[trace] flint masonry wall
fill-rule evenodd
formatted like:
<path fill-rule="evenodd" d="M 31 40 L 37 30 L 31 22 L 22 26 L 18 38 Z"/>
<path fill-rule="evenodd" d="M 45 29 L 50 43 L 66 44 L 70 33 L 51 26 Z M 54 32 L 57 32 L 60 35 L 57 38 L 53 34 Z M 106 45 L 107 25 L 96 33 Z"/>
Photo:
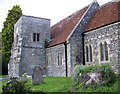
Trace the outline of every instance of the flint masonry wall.
<path fill-rule="evenodd" d="M 83 64 L 84 60 L 83 62 L 83 53 L 84 55 L 83 46 L 83 38 L 82 34 L 84 31 L 86 26 L 89 22 L 96 11 L 99 7 L 99 6 L 97 2 L 93 2 L 90 6 L 89 8 L 83 17 L 80 21 L 76 28 L 75 28 L 73 33 L 69 39 L 68 42 L 69 46 L 68 44 L 68 49 L 70 45 L 70 50 L 67 52 L 70 53 L 70 60 L 68 60 L 69 62 L 67 63 L 71 64 L 71 69 L 70 67 L 70 65 L 68 69 L 69 69 L 68 71 L 72 72 L 70 74 L 71 76 L 75 65 L 78 64 Z"/>
<path fill-rule="evenodd" d="M 47 48 L 46 51 L 47 60 L 48 64 L 47 71 L 48 76 L 61 77 L 65 77 L 66 76 L 66 72 L 65 57 L 65 48 L 64 44 L 61 44 L 57 45 L 53 47 Z"/>
<path fill-rule="evenodd" d="M 92 51 L 93 61 L 91 62 L 86 62 L 86 64 L 96 64 L 107 63 L 112 64 L 113 68 L 118 73 L 120 73 L 119 71 L 120 67 L 119 61 L 120 62 L 119 54 L 120 52 L 119 47 L 120 39 L 119 41 L 120 35 L 119 37 L 120 33 L 119 35 L 120 30 L 120 26 L 119 23 L 115 23 L 110 25 L 91 31 L 85 33 L 84 41 L 84 45 L 91 45 L 92 47 Z M 105 41 L 108 45 L 108 61 L 101 61 L 100 58 L 100 43 L 104 43 Z M 86 55 L 86 50 L 85 52 L 85 57 Z"/>
<path fill-rule="evenodd" d="M 19 26 L 21 27 L 22 37 L 23 37 L 22 42 L 22 48 L 20 61 L 19 68 L 20 75 L 21 75 L 26 72 L 29 75 L 31 75 L 32 71 L 35 66 L 39 66 L 43 69 L 43 73 L 45 73 L 45 65 L 46 67 L 45 62 L 46 57 L 45 52 L 45 40 L 50 40 L 50 20 L 48 19 L 34 17 L 28 16 L 22 16 L 20 21 L 22 21 L 22 24 L 19 24 L 19 22 L 15 25 L 15 29 L 18 25 Z M 37 33 L 41 34 L 39 36 L 39 41 L 33 41 L 33 33 Z"/>
<path fill-rule="evenodd" d="M 19 77 L 19 67 L 21 54 L 22 42 L 22 28 L 21 30 L 22 22 L 22 17 L 21 17 L 14 26 L 14 41 L 12 45 L 11 51 L 11 55 L 10 60 L 8 64 L 8 73 L 9 77 Z"/>
<path fill-rule="evenodd" d="M 66 52 L 67 56 L 67 72 L 68 76 L 71 76 L 74 68 L 75 64 L 83 63 L 83 50 L 82 46 L 83 48 L 82 41 L 82 35 L 81 35 L 83 32 L 86 26 L 90 20 L 91 18 L 94 14 L 96 10 L 99 6 L 97 2 L 93 2 L 95 3 L 92 3 L 89 9 L 82 19 L 79 24 L 75 29 L 73 32 L 74 32 L 67 42 L 67 54 Z M 48 55 L 47 54 L 48 60 L 48 76 L 64 76 L 66 75 L 66 71 L 65 56 L 65 48 L 64 44 L 62 44 L 52 47 L 48 48 L 46 52 Z M 62 65 L 58 65 L 58 56 L 57 54 L 59 53 L 59 49 L 63 49 L 62 52 Z"/>

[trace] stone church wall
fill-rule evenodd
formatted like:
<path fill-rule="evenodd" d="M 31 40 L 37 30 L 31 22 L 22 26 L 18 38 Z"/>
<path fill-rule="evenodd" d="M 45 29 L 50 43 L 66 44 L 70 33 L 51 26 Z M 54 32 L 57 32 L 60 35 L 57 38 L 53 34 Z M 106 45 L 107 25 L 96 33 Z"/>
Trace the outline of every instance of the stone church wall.
<path fill-rule="evenodd" d="M 72 66 L 71 57 L 71 52 L 70 54 L 71 50 L 70 46 L 71 48 L 70 43 L 67 43 L 67 65 L 68 77 L 71 77 L 72 75 L 72 69 L 71 64 Z"/>
<path fill-rule="evenodd" d="M 19 22 L 18 20 L 14 27 L 14 41 L 12 45 L 11 51 L 11 55 L 10 60 L 8 64 L 8 73 L 9 77 L 19 77 L 19 65 L 20 61 L 19 57 L 21 56 L 21 50 L 18 54 L 18 49 L 21 49 L 22 33 L 22 28 L 21 30 L 22 20 L 22 16 L 19 20 Z"/>
<path fill-rule="evenodd" d="M 83 64 L 84 63 L 83 58 L 83 53 L 84 55 L 83 48 L 83 38 L 82 34 L 85 30 L 86 25 L 88 24 L 94 14 L 98 8 L 99 7 L 98 3 L 94 2 L 94 4 L 93 2 L 89 8 L 86 13 L 80 21 L 79 24 L 78 23 L 74 29 L 74 31 L 70 37 L 67 42 L 70 44 L 70 57 L 71 57 L 68 63 L 71 64 L 71 76 L 75 65 L 78 64 Z"/>
<path fill-rule="evenodd" d="M 119 34 L 118 34 L 120 31 L 120 25 L 117 23 L 113 24 L 97 29 L 92 31 L 90 31 L 85 33 L 84 42 L 85 48 L 87 44 L 88 45 L 91 45 L 92 47 L 92 58 L 93 58 L 92 62 L 87 62 L 85 59 L 87 65 L 88 64 L 99 64 L 108 63 L 113 65 L 114 66 L 115 64 L 115 69 L 118 69 L 117 72 L 120 68 L 120 66 L 119 61 L 120 63 L 119 53 L 120 52 L 119 49 L 119 44 L 118 42 L 120 41 L 119 38 Z M 103 43 L 106 42 L 108 46 L 108 61 L 101 61 L 100 58 L 100 43 Z M 85 57 L 86 55 L 86 49 L 85 51 Z"/>
<path fill-rule="evenodd" d="M 57 45 L 53 47 L 47 48 L 46 51 L 46 55 L 48 64 L 46 65 L 48 65 L 47 68 L 47 74 L 48 76 L 61 77 L 65 77 L 66 76 L 66 72 L 65 57 L 65 48 L 64 44 L 60 44 L 58 45 Z"/>
<path fill-rule="evenodd" d="M 28 16 L 24 16 L 24 14 L 21 18 L 21 20 L 19 20 L 15 26 L 16 29 L 18 26 L 21 27 L 22 37 L 22 41 L 21 54 L 19 68 L 20 75 L 21 75 L 25 72 L 29 75 L 31 75 L 32 71 L 32 70 L 35 66 L 39 66 L 43 69 L 43 73 L 45 73 L 45 45 L 45 40 L 50 41 L 50 20 L 48 19 L 34 17 Z M 39 33 L 39 41 L 33 41 L 33 33 Z M 20 21 L 22 21 L 22 24 L 19 24 Z"/>
<path fill-rule="evenodd" d="M 33 70 L 35 66 L 40 66 L 41 68 L 45 68 L 45 50 L 40 48 L 31 48 L 23 47 L 22 52 L 21 62 L 20 66 L 22 74 L 23 73 L 28 73 L 26 74 L 31 75 L 32 74 L 32 70 Z"/>

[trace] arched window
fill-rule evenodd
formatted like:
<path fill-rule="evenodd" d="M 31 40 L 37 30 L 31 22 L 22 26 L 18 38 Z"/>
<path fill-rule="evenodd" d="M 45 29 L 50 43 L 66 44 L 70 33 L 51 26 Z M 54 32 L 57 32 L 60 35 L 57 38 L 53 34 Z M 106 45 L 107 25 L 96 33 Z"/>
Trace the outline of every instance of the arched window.
<path fill-rule="evenodd" d="M 104 46 L 105 58 L 106 62 L 108 59 L 108 47 L 106 42 L 104 42 Z"/>
<path fill-rule="evenodd" d="M 62 65 L 62 53 L 60 52 L 58 52 L 58 65 Z"/>
<path fill-rule="evenodd" d="M 86 62 L 92 62 L 92 46 L 90 45 L 86 45 Z"/>
<path fill-rule="evenodd" d="M 108 47 L 107 42 L 104 42 L 104 44 L 100 43 L 100 57 L 101 61 L 108 61 Z"/>
<path fill-rule="evenodd" d="M 88 50 L 88 46 L 86 46 L 86 61 L 89 62 L 89 55 Z"/>
<path fill-rule="evenodd" d="M 59 58 L 59 51 L 58 54 L 58 65 L 60 65 Z"/>
<path fill-rule="evenodd" d="M 103 61 L 104 60 L 104 56 L 103 45 L 104 44 L 100 43 L 100 60 Z"/>
<path fill-rule="evenodd" d="M 90 62 L 92 62 L 92 49 L 91 45 L 89 45 L 90 55 Z"/>

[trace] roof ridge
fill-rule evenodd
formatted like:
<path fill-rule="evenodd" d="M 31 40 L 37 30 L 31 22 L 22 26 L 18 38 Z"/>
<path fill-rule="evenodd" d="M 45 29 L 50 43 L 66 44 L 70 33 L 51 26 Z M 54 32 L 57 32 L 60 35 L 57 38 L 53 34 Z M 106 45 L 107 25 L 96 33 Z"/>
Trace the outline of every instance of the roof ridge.
<path fill-rule="evenodd" d="M 73 33 L 74 31 L 83 19 L 90 9 L 94 3 L 98 3 L 97 0 L 92 0 L 94 1 L 90 4 L 89 4 L 87 9 L 82 16 L 81 19 L 79 19 L 78 23 L 76 25 L 73 29 L 71 33 L 67 38 L 66 40 L 68 40 Z"/>
<path fill-rule="evenodd" d="M 73 33 L 76 28 L 84 17 L 87 13 L 91 7 L 92 6 L 92 2 L 91 5 L 90 3 L 87 9 L 82 16 L 81 19 L 80 18 L 77 24 L 76 24 L 72 31 L 69 35 L 66 40 L 68 40 Z"/>
<path fill-rule="evenodd" d="M 87 6 L 86 6 L 83 8 L 73 13 L 60 21 L 52 26 L 51 29 L 51 37 L 53 40 L 49 43 L 49 47 L 59 44 L 65 42 L 69 35 L 72 31 L 73 29 L 81 18 L 86 11 L 90 5 L 90 4 Z"/>
<path fill-rule="evenodd" d="M 58 22 L 51 26 L 52 27 L 56 25 L 57 24 L 59 24 L 63 21 L 69 18 L 77 13 L 81 11 L 85 8 L 90 6 L 92 4 L 88 4 L 90 5 L 87 5 L 79 10 L 73 13 L 68 16 L 67 16 Z"/>
<path fill-rule="evenodd" d="M 107 3 L 103 4 L 105 5 L 100 6 L 96 13 L 93 17 L 89 24 L 88 25 L 85 31 L 90 31 L 94 29 L 101 28 L 101 27 L 112 23 L 117 22 L 120 18 L 118 18 L 118 6 L 120 5 L 118 5 L 120 2 L 109 2 Z M 105 15 L 109 15 L 107 16 L 105 18 Z M 114 0 L 116 1 L 118 0 Z M 112 14 L 113 13 L 115 14 Z M 101 19 L 103 20 L 100 20 Z"/>

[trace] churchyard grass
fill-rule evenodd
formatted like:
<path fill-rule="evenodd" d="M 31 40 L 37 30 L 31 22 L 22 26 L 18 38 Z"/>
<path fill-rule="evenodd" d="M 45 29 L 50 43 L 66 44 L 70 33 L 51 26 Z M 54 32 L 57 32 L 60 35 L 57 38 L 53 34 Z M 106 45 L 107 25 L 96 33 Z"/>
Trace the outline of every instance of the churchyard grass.
<path fill-rule="evenodd" d="M 118 80 L 114 81 L 116 82 L 107 86 L 103 86 L 95 88 L 91 88 L 85 89 L 78 87 L 80 86 L 74 87 L 72 78 L 70 77 L 45 77 L 42 84 L 38 85 L 32 85 L 32 83 L 31 79 L 28 79 L 27 85 L 31 87 L 32 92 L 114 92 L 118 91 L 120 92 L 119 88 L 118 90 L 119 87 L 118 87 L 120 84 L 120 76 L 118 76 Z M 5 84 L 6 81 L 5 81 L 1 82 L 0 83 L 0 93 L 2 89 L 2 83 Z"/>
<path fill-rule="evenodd" d="M 0 79 L 1 78 L 7 77 L 7 75 L 0 75 Z"/>
<path fill-rule="evenodd" d="M 0 81 L 0 94 L 1 94 L 2 90 L 2 85 L 7 82 L 6 80 L 4 81 Z M 4 78 L 8 76 L 6 75 L 0 75 L 0 78 Z"/>
<path fill-rule="evenodd" d="M 32 83 L 31 79 L 28 79 L 27 85 L 30 86 L 31 86 L 32 92 L 113 92 L 117 91 L 120 92 L 120 89 L 118 89 L 120 86 L 119 87 L 120 83 L 120 80 L 119 82 L 120 76 L 118 76 L 118 80 L 114 83 L 108 86 L 104 86 L 96 88 L 90 88 L 86 89 L 80 88 L 78 85 L 77 89 L 75 86 L 74 88 L 73 82 L 71 77 L 45 77 L 43 83 L 39 85 L 32 85 Z M 0 83 L 0 93 L 2 90 L 2 84 L 4 84 L 7 82 L 5 81 L 1 82 Z"/>
<path fill-rule="evenodd" d="M 44 77 L 43 83 L 39 85 L 32 85 L 32 80 L 30 79 L 28 79 L 27 85 L 31 87 L 32 92 L 67 92 L 72 85 L 72 78 L 70 77 Z M 7 82 L 5 81 L 1 82 L 0 83 L 0 93 L 2 89 L 2 82 L 4 84 Z"/>
<path fill-rule="evenodd" d="M 7 81 L 5 79 L 4 81 L 0 81 L 0 94 L 1 94 L 2 90 L 2 85 L 6 83 Z"/>
<path fill-rule="evenodd" d="M 1 94 L 2 90 L 2 82 L 0 82 L 0 94 Z"/>
<path fill-rule="evenodd" d="M 90 88 L 86 90 L 87 89 L 83 89 L 78 87 L 78 89 L 75 89 L 74 85 L 73 87 L 73 81 L 71 77 L 45 77 L 44 80 L 43 84 L 39 85 L 34 85 L 30 84 L 32 83 L 30 79 L 28 82 L 29 86 L 31 86 L 32 91 L 35 92 L 104 92 L 102 91 L 107 92 L 114 92 L 118 91 L 120 92 L 119 88 L 118 90 L 118 85 L 120 85 L 120 80 L 116 80 L 115 83 L 112 84 L 108 86 L 104 86 L 96 88 Z M 120 76 L 117 78 L 120 79 Z"/>
<path fill-rule="evenodd" d="M 68 77 L 45 77 L 43 83 L 44 84 L 38 85 L 34 85 L 30 84 L 32 83 L 30 79 L 28 82 L 29 86 L 31 86 L 32 91 L 35 92 L 67 92 L 70 87 L 71 87 L 72 83 L 72 78 Z"/>

